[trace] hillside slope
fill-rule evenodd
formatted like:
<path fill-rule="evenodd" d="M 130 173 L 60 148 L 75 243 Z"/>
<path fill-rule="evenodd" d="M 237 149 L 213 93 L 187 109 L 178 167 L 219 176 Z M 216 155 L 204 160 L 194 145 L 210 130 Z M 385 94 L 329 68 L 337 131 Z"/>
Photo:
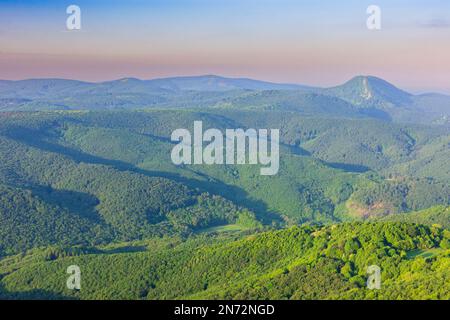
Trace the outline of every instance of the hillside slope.
<path fill-rule="evenodd" d="M 442 206 L 437 206 L 416 212 L 412 212 L 394 215 L 388 216 L 383 218 L 382 221 L 389 221 L 404 222 L 420 224 L 431 226 L 435 225 L 440 226 L 444 228 L 450 229 L 450 207 Z"/>
<path fill-rule="evenodd" d="M 38 297 L 88 299 L 249 299 L 450 299 L 449 274 L 450 258 L 448 248 L 450 235 L 448 231 L 404 224 L 384 223 L 364 223 L 322 227 L 298 227 L 243 237 L 237 240 L 227 237 L 214 238 L 202 236 L 182 243 L 172 240 L 159 240 L 113 247 L 70 250 L 59 249 L 35 250 L 22 257 L 11 257 L 0 261 L 0 294 L 5 298 L 34 298 Z M 70 265 L 78 265 L 82 271 L 82 291 L 71 291 L 66 288 L 66 268 Z M 381 268 L 382 283 L 381 290 L 366 289 L 367 267 L 375 264 Z M 433 252 L 425 257 L 420 254 L 424 252 Z"/>

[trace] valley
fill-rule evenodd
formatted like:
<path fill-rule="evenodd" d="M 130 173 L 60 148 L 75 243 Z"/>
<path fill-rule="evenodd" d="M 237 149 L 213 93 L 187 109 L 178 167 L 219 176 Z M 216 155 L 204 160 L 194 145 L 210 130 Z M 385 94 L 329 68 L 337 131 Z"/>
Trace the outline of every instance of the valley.
<path fill-rule="evenodd" d="M 450 288 L 441 280 L 448 278 L 450 239 L 449 227 L 450 185 L 450 126 L 442 120 L 449 111 L 445 96 L 413 96 L 375 77 L 357 77 L 342 86 L 322 89 L 305 86 L 269 83 L 253 80 L 207 76 L 150 80 L 126 79 L 97 84 L 53 79 L 0 82 L 0 286 L 0 297 L 7 299 L 383 299 L 449 299 Z M 248 163 L 223 165 L 172 163 L 171 152 L 178 143 L 171 138 L 172 132 L 181 128 L 193 133 L 196 121 L 201 121 L 204 131 L 213 128 L 225 133 L 227 129 L 279 129 L 279 169 L 275 175 L 260 175 L 260 166 Z M 65 288 L 66 267 L 74 264 L 82 267 L 83 290 L 73 292 Z M 367 266 L 380 265 L 385 286 L 380 292 L 365 288 Z M 427 109 L 424 101 L 432 101 L 433 108 Z"/>

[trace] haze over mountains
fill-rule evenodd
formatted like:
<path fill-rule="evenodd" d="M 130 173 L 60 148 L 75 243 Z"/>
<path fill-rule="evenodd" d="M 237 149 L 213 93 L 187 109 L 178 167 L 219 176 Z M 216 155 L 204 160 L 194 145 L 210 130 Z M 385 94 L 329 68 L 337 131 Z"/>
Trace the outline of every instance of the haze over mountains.
<path fill-rule="evenodd" d="M 99 84 L 56 78 L 0 82 L 0 137 L 0 299 L 47 298 L 104 299 L 176 299 L 180 298 L 237 299 L 396 299 L 400 298 L 449 299 L 448 278 L 450 239 L 450 162 L 449 96 L 431 94 L 416 96 L 403 91 L 381 79 L 370 77 L 357 77 L 338 87 L 321 88 L 210 76 L 146 80 L 128 78 Z M 280 170 L 276 176 L 261 176 L 258 165 L 174 165 L 171 160 L 171 133 L 178 128 L 191 128 L 200 119 L 205 128 L 280 128 Z M 386 275 L 385 284 L 375 297 L 366 287 L 367 265 L 381 265 Z M 75 292 L 66 288 L 67 265 L 83 265 L 83 290 Z"/>
<path fill-rule="evenodd" d="M 280 110 L 294 111 L 307 115 L 322 115 L 351 118 L 367 117 L 399 122 L 438 124 L 448 124 L 450 116 L 450 96 L 434 93 L 418 95 L 410 94 L 379 78 L 368 76 L 358 76 L 341 85 L 330 88 L 320 88 L 294 84 L 281 84 L 243 78 L 228 78 L 212 75 L 201 76 L 179 77 L 144 80 L 129 78 L 97 83 L 60 79 L 34 79 L 15 81 L 0 80 L 0 110 L 9 111 L 63 110 L 80 109 L 96 110 L 107 109 L 179 108 L 191 107 L 208 108 L 220 107 L 245 109 Z"/>

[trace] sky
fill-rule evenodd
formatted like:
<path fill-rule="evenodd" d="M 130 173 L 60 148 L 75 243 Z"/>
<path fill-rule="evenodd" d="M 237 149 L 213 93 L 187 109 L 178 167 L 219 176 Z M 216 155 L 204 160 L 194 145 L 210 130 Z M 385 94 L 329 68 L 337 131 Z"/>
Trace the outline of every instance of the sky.
<path fill-rule="evenodd" d="M 92 81 L 101 81 L 129 77 L 145 79 L 171 76 L 213 74 L 234 77 L 247 77 L 270 81 L 297 83 L 318 86 L 333 86 L 344 82 L 356 75 L 375 75 L 411 92 L 441 92 L 450 94 L 450 1 L 444 0 L 201 0 L 108 0 L 95 1 L 75 0 L 66 1 L 0 0 L 0 79 L 51 78 L 65 78 Z M 81 7 L 81 30 L 71 31 L 66 30 L 67 8 L 71 3 Z M 367 28 L 367 7 L 373 4 L 381 7 L 381 30 L 374 31 Z"/>

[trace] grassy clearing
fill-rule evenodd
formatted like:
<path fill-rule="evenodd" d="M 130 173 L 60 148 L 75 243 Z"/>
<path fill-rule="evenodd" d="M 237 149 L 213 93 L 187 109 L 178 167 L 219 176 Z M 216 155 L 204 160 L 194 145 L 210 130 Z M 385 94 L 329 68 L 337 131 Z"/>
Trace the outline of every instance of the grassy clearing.
<path fill-rule="evenodd" d="M 412 259 L 419 258 L 420 257 L 425 259 L 434 257 L 444 251 L 443 249 L 439 248 L 435 248 L 431 249 L 428 249 L 424 250 L 420 249 L 411 251 L 407 253 L 407 257 L 408 259 Z"/>
<path fill-rule="evenodd" d="M 248 228 L 235 224 L 230 224 L 228 225 L 218 226 L 205 229 L 200 232 L 203 233 L 214 233 L 233 232 L 238 232 L 248 230 Z"/>

